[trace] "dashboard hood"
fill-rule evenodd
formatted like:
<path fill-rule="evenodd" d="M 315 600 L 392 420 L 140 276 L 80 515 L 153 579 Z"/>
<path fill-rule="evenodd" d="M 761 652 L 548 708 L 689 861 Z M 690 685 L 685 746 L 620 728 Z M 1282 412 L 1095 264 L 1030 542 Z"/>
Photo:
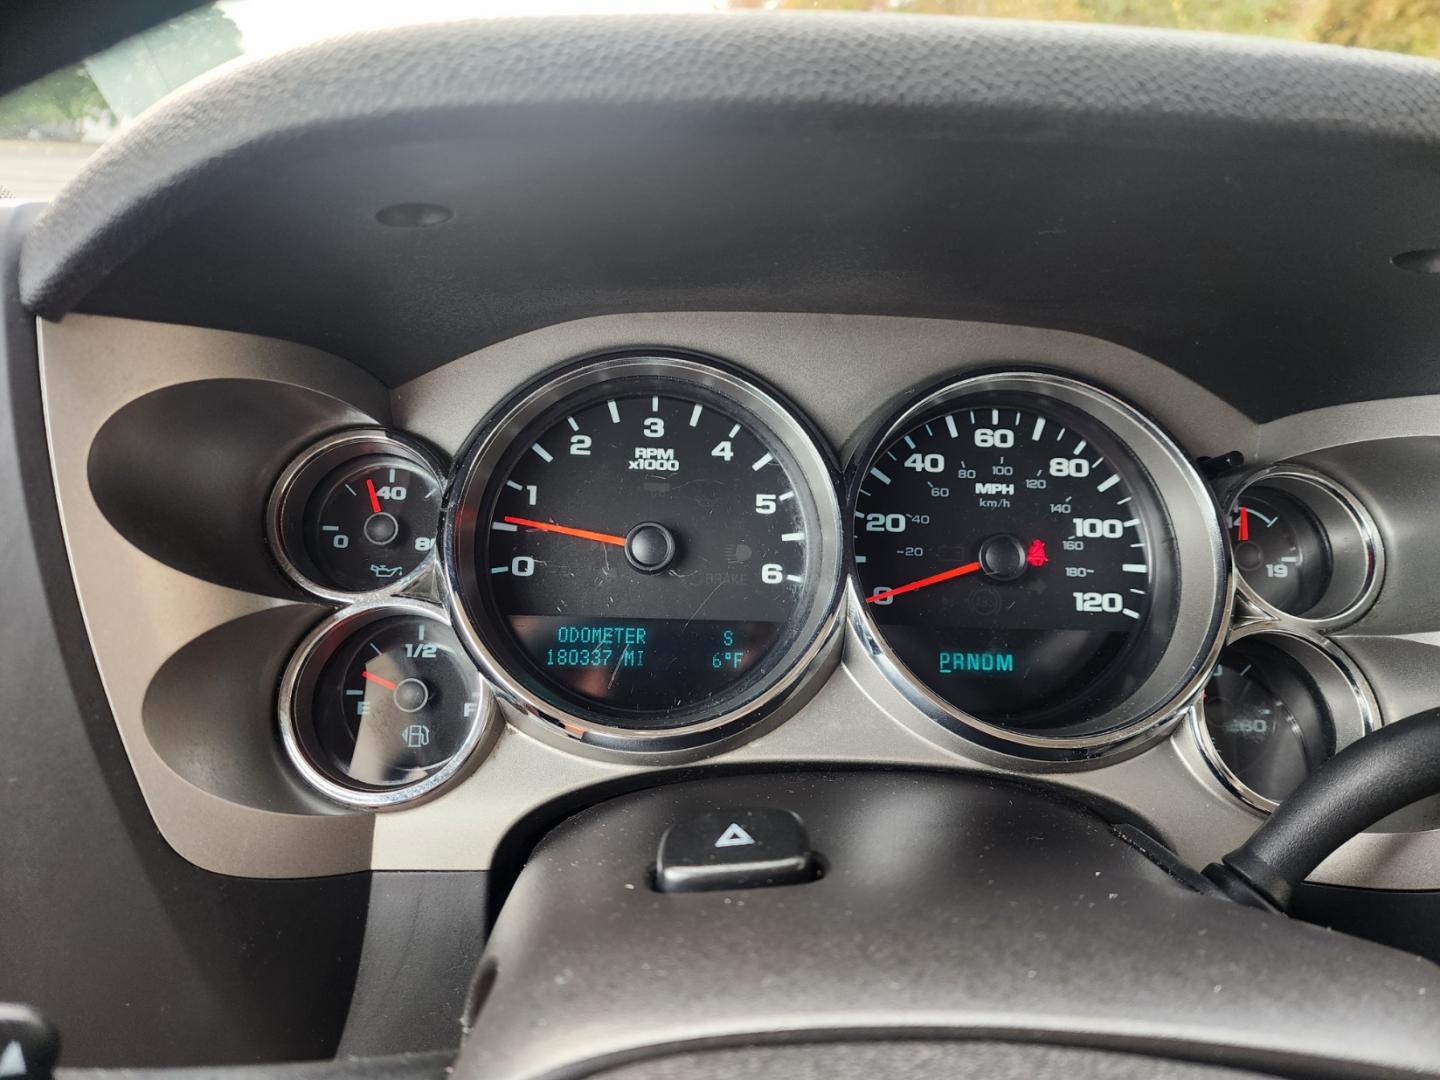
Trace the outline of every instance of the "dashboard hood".
<path fill-rule="evenodd" d="M 20 286 L 28 309 L 51 320 L 73 310 L 261 333 L 340 352 L 394 386 L 464 352 L 563 319 L 640 310 L 830 311 L 1016 322 L 1096 334 L 1157 357 L 1261 419 L 1331 403 L 1419 393 L 1435 325 L 1436 282 L 1391 261 L 1440 237 L 1440 63 L 1365 52 L 1153 31 L 920 17 L 672 17 L 475 21 L 343 37 L 220 73 L 174 96 L 100 154 L 47 211 L 25 243 Z M 441 207 L 445 224 L 410 229 L 381 225 L 376 214 L 396 204 Z M 1355 358 L 1324 381 L 1295 376 L 1336 350 Z M 273 235 L 297 240 L 277 261 Z"/>

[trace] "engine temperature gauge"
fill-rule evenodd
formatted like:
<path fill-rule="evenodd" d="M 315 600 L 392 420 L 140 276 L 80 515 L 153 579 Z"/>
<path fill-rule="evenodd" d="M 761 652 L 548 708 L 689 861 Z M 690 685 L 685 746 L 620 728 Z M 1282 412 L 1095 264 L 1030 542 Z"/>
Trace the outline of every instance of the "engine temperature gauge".
<path fill-rule="evenodd" d="M 282 740 L 294 766 L 307 781 L 330 797 L 347 804 L 375 808 L 411 801 L 443 784 L 463 768 L 487 726 L 492 706 L 483 682 L 441 613 L 421 603 L 397 603 L 350 608 L 324 623 L 302 644 L 285 678 L 279 707 Z"/>
<path fill-rule="evenodd" d="M 311 592 L 329 599 L 343 600 L 395 593 L 415 582 L 433 563 L 442 486 L 440 465 L 421 447 L 382 430 L 347 431 L 322 441 L 299 458 L 280 479 L 271 498 L 269 522 L 272 545 L 278 560 L 296 581 Z"/>
<path fill-rule="evenodd" d="M 1303 667 L 1286 653 L 1255 636 L 1226 649 L 1207 684 L 1203 700 L 1205 728 L 1216 756 L 1248 790 L 1277 805 L 1335 752 L 1335 726 L 1324 701 Z"/>
<path fill-rule="evenodd" d="M 1191 722 L 1203 757 L 1223 786 L 1245 803 L 1262 812 L 1272 811 L 1332 755 L 1368 733 L 1378 721 L 1378 707 L 1364 677 L 1337 645 L 1306 630 L 1278 630 L 1274 624 L 1252 623 L 1236 628 L 1214 668 Z"/>

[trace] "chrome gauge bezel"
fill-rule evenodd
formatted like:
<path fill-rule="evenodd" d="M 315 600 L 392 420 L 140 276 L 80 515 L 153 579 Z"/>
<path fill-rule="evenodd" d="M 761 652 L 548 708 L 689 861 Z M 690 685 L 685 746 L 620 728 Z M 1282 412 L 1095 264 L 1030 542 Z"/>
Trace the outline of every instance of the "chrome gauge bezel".
<path fill-rule="evenodd" d="M 411 591 L 433 574 L 438 560 L 438 543 L 410 573 L 377 590 L 355 591 L 339 589 L 319 581 L 304 546 L 303 518 L 310 497 L 323 477 L 347 461 L 370 455 L 387 454 L 404 458 L 430 473 L 438 485 L 444 485 L 448 470 L 439 457 L 417 441 L 384 428 L 364 427 L 338 431 L 311 445 L 286 467 L 274 485 L 267 504 L 265 522 L 267 541 L 276 561 L 291 580 L 310 594 L 334 603 L 355 604 L 377 601 Z"/>
<path fill-rule="evenodd" d="M 1336 739 L 1336 753 L 1376 729 L 1382 722 L 1378 702 L 1365 676 L 1341 647 L 1314 631 L 1269 620 L 1258 620 L 1235 625 L 1225 643 L 1226 647 L 1249 637 L 1264 637 L 1302 668 L 1312 680 L 1330 715 Z M 1272 813 L 1281 804 L 1253 790 L 1233 772 L 1216 747 L 1205 723 L 1203 698 L 1195 703 L 1187 727 L 1212 777 L 1231 796 L 1262 815 Z"/>
<path fill-rule="evenodd" d="M 1006 728 L 968 714 L 929 689 L 892 650 L 864 601 L 855 564 L 853 533 L 846 529 L 847 619 L 865 654 L 909 705 L 934 724 L 923 728 L 930 736 L 939 729 L 1006 758 L 1072 764 L 1135 751 L 1162 737 L 1177 724 L 1209 675 L 1224 640 L 1234 598 L 1229 553 L 1217 503 L 1205 482 L 1173 439 L 1142 412 L 1107 391 L 1077 379 L 1046 371 L 1009 370 L 952 378 L 879 420 L 858 442 L 845 470 L 845 522 L 854 516 L 861 483 L 875 457 L 927 413 L 974 394 L 999 391 L 1036 395 L 1081 411 L 1119 438 L 1147 473 L 1168 514 L 1176 541 L 1178 596 L 1174 633 L 1150 676 L 1102 717 L 1100 730 L 1085 735 L 1049 736 Z"/>
<path fill-rule="evenodd" d="M 482 755 L 476 751 L 498 731 L 497 712 L 489 687 L 482 679 L 481 704 L 473 723 L 455 754 L 435 772 L 412 784 L 393 788 L 362 788 L 341 783 L 316 766 L 305 749 L 300 726 L 304 721 L 304 696 L 311 693 L 325 660 L 335 651 L 331 647 L 361 628 L 398 615 L 424 618 L 451 628 L 447 612 L 437 605 L 407 598 L 353 604 L 329 616 L 308 633 L 297 647 L 282 676 L 277 701 L 277 713 L 281 743 L 288 762 L 303 781 L 326 798 L 347 807 L 375 811 L 395 810 L 431 798 L 475 766 Z"/>
<path fill-rule="evenodd" d="M 1378 527 L 1363 503 L 1343 484 L 1312 468 L 1292 463 L 1278 463 L 1250 472 L 1229 490 L 1225 503 L 1227 542 L 1230 542 L 1230 522 L 1246 491 L 1258 485 L 1269 484 L 1304 504 L 1325 531 L 1334 566 L 1331 582 L 1321 603 L 1337 594 L 1347 597 L 1328 615 L 1307 617 L 1282 610 L 1261 598 L 1237 569 L 1235 574 L 1237 594 L 1250 613 L 1285 624 L 1316 631 L 1331 631 L 1354 623 L 1371 608 L 1383 584 L 1385 569 L 1385 549 Z"/>
<path fill-rule="evenodd" d="M 699 756 L 758 732 L 762 721 L 783 719 L 815 688 L 838 659 L 840 604 L 844 576 L 838 474 L 821 438 L 797 410 L 750 376 L 714 359 L 646 352 L 581 360 L 537 380 L 482 422 L 462 457 L 442 514 L 443 590 L 455 629 L 502 700 L 514 710 L 516 723 L 528 732 L 574 749 L 660 761 Z M 811 570 L 813 598 L 790 646 L 746 699 L 704 720 L 663 730 L 641 730 L 612 725 L 538 695 L 513 674 L 499 644 L 471 607 L 482 589 L 475 567 L 476 529 L 491 474 L 521 432 L 560 402 L 604 381 L 655 376 L 690 383 L 727 399 L 762 422 L 790 453 L 815 504 L 819 534 Z"/>

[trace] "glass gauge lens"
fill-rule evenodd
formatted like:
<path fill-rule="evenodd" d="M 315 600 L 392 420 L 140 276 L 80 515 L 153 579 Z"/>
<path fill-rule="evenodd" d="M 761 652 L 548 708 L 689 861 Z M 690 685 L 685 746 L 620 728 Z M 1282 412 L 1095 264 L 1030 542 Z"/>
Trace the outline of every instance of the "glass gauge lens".
<path fill-rule="evenodd" d="M 440 505 L 439 480 L 428 471 L 403 458 L 378 454 L 350 461 L 325 476 L 315 488 L 306 510 L 305 541 L 310 558 L 325 582 L 344 591 L 363 592 L 381 589 L 414 573 L 434 548 Z"/>
<path fill-rule="evenodd" d="M 1323 527 L 1302 503 L 1279 489 L 1257 485 L 1247 488 L 1230 515 L 1235 567 L 1256 595 L 1276 609 L 1301 617 L 1315 608 L 1326 594 L 1332 579 L 1332 555 Z"/>
<path fill-rule="evenodd" d="M 343 601 L 403 591 L 433 564 L 442 494 L 442 464 L 428 451 L 408 438 L 380 428 L 339 431 L 311 446 L 281 474 L 272 492 L 267 510 L 267 536 L 279 564 L 301 587 L 328 600 Z"/>
<path fill-rule="evenodd" d="M 1203 700 L 1205 730 L 1219 759 L 1234 777 L 1252 792 L 1278 804 L 1335 752 L 1336 735 L 1329 711 L 1308 673 L 1297 661 L 1279 649 L 1260 640 L 1245 639 L 1226 647 L 1207 685 Z"/>
<path fill-rule="evenodd" d="M 343 786 L 364 789 L 384 789 L 415 785 L 444 767 L 473 740 L 473 734 L 482 717 L 483 691 L 480 675 L 449 627 L 431 618 L 399 615 L 379 619 L 346 635 L 323 660 L 308 687 L 301 687 L 308 700 L 297 701 L 299 740 L 307 759 L 319 772 Z"/>
<path fill-rule="evenodd" d="M 831 510 L 822 515 L 809 481 L 821 456 L 812 446 L 800 448 L 810 462 L 808 475 L 789 442 L 775 433 L 782 417 L 763 418 L 731 396 L 700 382 L 657 375 L 634 375 L 580 388 L 508 435 L 479 507 L 472 543 L 479 635 L 528 695 L 586 722 L 637 731 L 665 730 L 714 719 L 742 706 L 779 677 L 793 648 L 814 635 L 836 599 L 838 575 L 831 476 L 821 472 Z"/>
<path fill-rule="evenodd" d="M 1146 470 L 1112 432 L 1083 411 L 1039 394 L 982 390 L 950 401 L 909 423 L 881 445 L 852 482 L 854 571 L 866 612 L 894 655 L 914 677 L 964 714 L 1012 730 L 1065 735 L 1113 707 L 1155 668 L 1175 619 L 1176 565 L 1168 518 Z"/>

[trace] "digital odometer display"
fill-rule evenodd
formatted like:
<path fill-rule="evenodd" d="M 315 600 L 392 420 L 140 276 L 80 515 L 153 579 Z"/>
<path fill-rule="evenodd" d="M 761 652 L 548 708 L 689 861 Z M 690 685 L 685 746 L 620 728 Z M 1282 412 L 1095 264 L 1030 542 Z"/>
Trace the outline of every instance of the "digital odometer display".
<path fill-rule="evenodd" d="M 889 648 L 913 676 L 965 715 L 1014 730 L 1049 732 L 1080 729 L 1117 703 L 1154 668 L 1173 617 L 1174 558 L 1166 517 L 1147 474 L 1116 436 L 1083 412 L 1036 394 L 980 391 L 952 401 L 901 426 L 860 466 L 853 501 L 854 571 L 866 613 Z"/>
<path fill-rule="evenodd" d="M 473 551 L 481 635 L 530 694 L 570 714 L 616 728 L 661 730 L 711 719 L 734 709 L 767 685 L 797 636 L 814 626 L 817 605 L 833 601 L 817 583 L 817 551 L 825 546 L 838 589 L 838 558 L 833 524 L 825 527 L 809 480 L 787 443 L 763 420 L 713 388 L 661 375 L 607 380 L 569 395 L 514 433 L 487 484 L 474 527 Z"/>

